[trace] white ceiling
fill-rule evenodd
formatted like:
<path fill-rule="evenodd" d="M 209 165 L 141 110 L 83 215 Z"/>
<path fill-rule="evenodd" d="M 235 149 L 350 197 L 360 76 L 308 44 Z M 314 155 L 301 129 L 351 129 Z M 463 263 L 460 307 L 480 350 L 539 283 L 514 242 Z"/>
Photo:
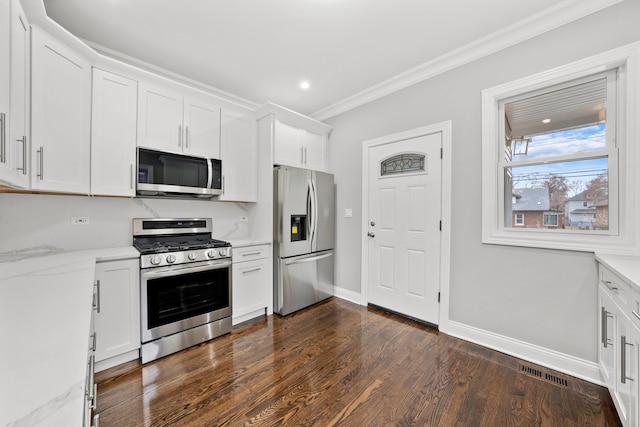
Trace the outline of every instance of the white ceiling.
<path fill-rule="evenodd" d="M 81 39 L 214 87 L 259 104 L 270 101 L 304 114 L 312 114 L 397 75 L 528 18 L 561 3 L 575 3 L 575 0 L 481 0 L 140 0 L 43 0 L 47 15 Z M 307 79 L 312 87 L 303 91 L 298 84 Z"/>

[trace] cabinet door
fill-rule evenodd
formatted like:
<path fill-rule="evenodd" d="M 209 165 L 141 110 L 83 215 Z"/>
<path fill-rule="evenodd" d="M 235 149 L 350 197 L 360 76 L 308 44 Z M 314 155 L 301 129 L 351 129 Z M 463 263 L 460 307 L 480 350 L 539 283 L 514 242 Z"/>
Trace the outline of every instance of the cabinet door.
<path fill-rule="evenodd" d="M 185 97 L 184 102 L 184 153 L 192 155 L 220 159 L 220 108 L 214 104 L 198 99 Z"/>
<path fill-rule="evenodd" d="M 73 50 L 49 36 L 37 27 L 32 27 L 32 161 L 36 163 L 32 169 L 32 188 L 42 190 L 89 194 L 91 80 L 91 70 L 87 61 Z"/>
<path fill-rule="evenodd" d="M 247 320 L 242 317 L 260 310 L 263 315 L 265 309 L 268 305 L 266 301 L 266 287 L 268 283 L 268 269 L 267 267 L 268 259 L 235 263 L 232 268 L 233 280 L 232 311 L 234 320 L 238 323 Z"/>
<path fill-rule="evenodd" d="M 136 159 L 136 144 L 137 82 L 99 69 L 94 69 L 93 77 L 92 122 L 91 155 L 91 193 L 95 195 L 130 196 L 135 196 L 134 181 L 134 170 Z"/>
<path fill-rule="evenodd" d="M 299 129 L 276 120 L 275 122 L 274 137 L 274 163 L 277 164 L 294 166 L 299 167 L 303 167 L 304 153 L 303 147 L 299 138 Z"/>
<path fill-rule="evenodd" d="M 30 179 L 29 172 L 29 156 L 30 152 L 29 123 L 28 113 L 30 106 L 30 88 L 28 80 L 30 59 L 30 45 L 29 40 L 30 28 L 25 15 L 18 0 L 11 0 L 11 87 L 9 125 L 9 129 L 6 133 L 6 155 L 8 159 L 10 171 L 9 183 L 15 187 L 28 188 Z"/>
<path fill-rule="evenodd" d="M 4 0 L 0 2 L 0 180 L 9 182 L 12 176 L 9 159 L 10 155 L 8 144 L 9 135 L 8 134 L 9 128 L 8 121 L 9 119 L 10 80 L 10 3 L 11 2 Z"/>
<path fill-rule="evenodd" d="M 320 135 L 301 129 L 299 135 L 300 140 L 304 150 L 304 167 L 309 169 L 318 170 L 325 170 L 326 166 L 326 136 Z"/>
<path fill-rule="evenodd" d="M 140 311 L 139 288 L 139 260 L 131 260 L 103 262 L 96 263 L 96 280 L 98 284 L 98 307 L 96 313 L 96 361 L 100 361 L 132 351 L 140 347 Z"/>
<path fill-rule="evenodd" d="M 615 314 L 617 331 L 616 341 L 613 345 L 617 348 L 616 357 L 616 384 L 614 396 L 614 400 L 617 404 L 618 414 L 623 425 L 628 426 L 632 425 L 629 420 L 631 405 L 631 390 L 632 384 L 638 378 L 632 378 L 630 374 L 632 370 L 630 367 L 634 354 L 630 325 L 630 321 L 622 312 Z"/>
<path fill-rule="evenodd" d="M 617 332 L 616 323 L 616 314 L 613 309 L 615 305 L 611 299 L 600 286 L 598 290 L 599 306 L 598 361 L 605 384 L 610 391 L 612 396 L 615 388 L 615 353 Z"/>
<path fill-rule="evenodd" d="M 182 115 L 183 111 L 183 97 L 181 93 L 171 89 L 140 82 L 138 94 L 138 138 L 137 145 L 157 150 L 182 153 L 183 141 Z"/>
<path fill-rule="evenodd" d="M 637 426 L 640 420 L 639 414 L 640 402 L 640 329 L 636 324 L 632 322 L 630 328 L 630 340 L 631 348 L 629 349 L 630 353 L 630 358 L 627 364 L 628 376 L 634 380 L 631 383 L 630 402 L 629 406 L 628 425 Z"/>
<path fill-rule="evenodd" d="M 223 180 L 223 193 L 218 200 L 253 202 L 257 202 L 257 156 L 256 123 L 253 117 L 244 117 L 240 114 L 222 109 L 221 130 L 221 153 Z"/>

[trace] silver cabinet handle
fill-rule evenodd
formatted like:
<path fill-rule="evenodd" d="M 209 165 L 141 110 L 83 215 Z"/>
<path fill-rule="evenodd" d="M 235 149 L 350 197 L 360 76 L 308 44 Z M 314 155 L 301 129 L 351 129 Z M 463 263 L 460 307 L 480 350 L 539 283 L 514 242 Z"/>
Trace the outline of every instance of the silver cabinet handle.
<path fill-rule="evenodd" d="M 613 316 L 604 308 L 606 307 L 602 307 L 602 315 L 601 313 L 602 319 L 602 343 L 604 348 L 607 348 L 610 343 L 609 339 L 608 338 L 608 318 L 613 318 Z"/>
<path fill-rule="evenodd" d="M 243 257 L 246 256 L 250 256 L 259 255 L 263 252 L 259 251 L 256 251 L 258 252 L 243 253 L 242 255 Z"/>
<path fill-rule="evenodd" d="M 178 128 L 179 135 L 178 144 L 180 148 L 182 145 L 182 125 L 179 125 Z"/>
<path fill-rule="evenodd" d="M 247 274 L 253 272 L 261 271 L 262 269 L 262 267 L 257 267 L 259 268 L 255 268 L 250 270 L 246 270 L 242 271 L 242 274 Z"/>
<path fill-rule="evenodd" d="M 0 113 L 0 163 L 6 163 L 6 113 Z"/>
<path fill-rule="evenodd" d="M 636 312 L 637 311 L 632 311 L 632 313 L 639 321 L 640 319 L 640 313 Z"/>
<path fill-rule="evenodd" d="M 627 342 L 626 340 L 626 336 L 622 335 L 624 336 L 621 336 L 621 384 L 625 384 L 627 379 L 628 380 L 632 381 L 635 379 L 626 376 L 626 346 L 633 346 L 633 344 Z"/>
<path fill-rule="evenodd" d="M 101 414 L 95 414 L 93 418 L 93 423 L 91 427 L 99 427 L 99 415 Z"/>
<path fill-rule="evenodd" d="M 93 308 L 97 311 L 95 312 L 100 313 L 100 279 L 96 280 L 94 287 L 95 285 L 96 290 L 94 294 L 94 301 Z"/>
<path fill-rule="evenodd" d="M 304 147 L 304 163 L 306 167 L 307 161 L 307 147 Z"/>
<path fill-rule="evenodd" d="M 616 291 L 620 288 L 612 286 L 611 285 L 612 281 L 606 281 L 603 279 L 601 279 L 601 283 L 603 283 L 609 290 L 614 291 Z"/>
<path fill-rule="evenodd" d="M 185 128 L 185 148 L 188 148 L 189 146 L 189 128 L 187 125 Z"/>
<path fill-rule="evenodd" d="M 17 170 L 21 170 L 23 175 L 27 175 L 27 165 L 26 167 L 27 161 L 27 137 L 25 136 L 24 135 L 22 139 L 19 139 L 15 140 L 18 142 L 22 142 L 22 148 L 23 153 L 22 164 L 22 168 L 17 168 Z"/>
<path fill-rule="evenodd" d="M 130 188 L 133 189 L 134 189 L 134 164 L 130 164 Z"/>
<path fill-rule="evenodd" d="M 43 157 L 44 153 L 43 151 L 43 147 L 41 146 L 39 150 L 37 152 L 39 155 L 39 173 L 36 175 L 42 180 L 44 179 L 43 168 Z"/>
<path fill-rule="evenodd" d="M 299 163 L 304 164 L 304 149 L 305 148 L 301 147 L 301 162 Z"/>

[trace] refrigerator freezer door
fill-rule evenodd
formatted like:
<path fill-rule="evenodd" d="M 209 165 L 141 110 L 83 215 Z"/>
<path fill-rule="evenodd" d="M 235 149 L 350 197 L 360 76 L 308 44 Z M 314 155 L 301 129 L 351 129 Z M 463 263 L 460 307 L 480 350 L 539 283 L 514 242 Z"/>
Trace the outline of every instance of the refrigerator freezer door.
<path fill-rule="evenodd" d="M 332 174 L 314 171 L 313 176 L 315 195 L 314 212 L 312 212 L 312 221 L 315 225 L 311 249 L 312 252 L 334 249 L 335 211 L 334 186 L 334 178 Z"/>
<path fill-rule="evenodd" d="M 274 228 L 274 238 L 278 257 L 287 257 L 311 253 L 311 231 L 309 225 L 311 219 L 308 212 L 311 202 L 312 192 L 311 171 L 302 169 L 281 166 L 274 170 L 275 177 L 274 200 L 275 205 Z"/>
<path fill-rule="evenodd" d="M 330 297 L 334 294 L 334 260 L 333 251 L 325 251 L 308 255 L 283 259 L 279 259 L 279 275 L 275 291 L 275 304 L 274 311 L 283 316 L 304 308 Z"/>

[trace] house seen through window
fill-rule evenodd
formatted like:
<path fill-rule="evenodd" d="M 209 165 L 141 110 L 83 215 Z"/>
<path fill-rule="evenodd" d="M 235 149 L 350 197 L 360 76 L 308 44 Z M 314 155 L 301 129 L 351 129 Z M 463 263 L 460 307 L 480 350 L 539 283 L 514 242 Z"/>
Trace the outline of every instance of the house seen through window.
<path fill-rule="evenodd" d="M 616 70 L 601 73 L 504 100 L 501 104 L 505 144 L 501 166 L 504 178 L 504 228 L 512 227 L 560 230 L 574 232 L 610 231 L 609 195 L 612 190 L 610 179 L 611 171 L 616 170 L 617 158 L 612 151 L 615 144 L 615 122 Z"/>

